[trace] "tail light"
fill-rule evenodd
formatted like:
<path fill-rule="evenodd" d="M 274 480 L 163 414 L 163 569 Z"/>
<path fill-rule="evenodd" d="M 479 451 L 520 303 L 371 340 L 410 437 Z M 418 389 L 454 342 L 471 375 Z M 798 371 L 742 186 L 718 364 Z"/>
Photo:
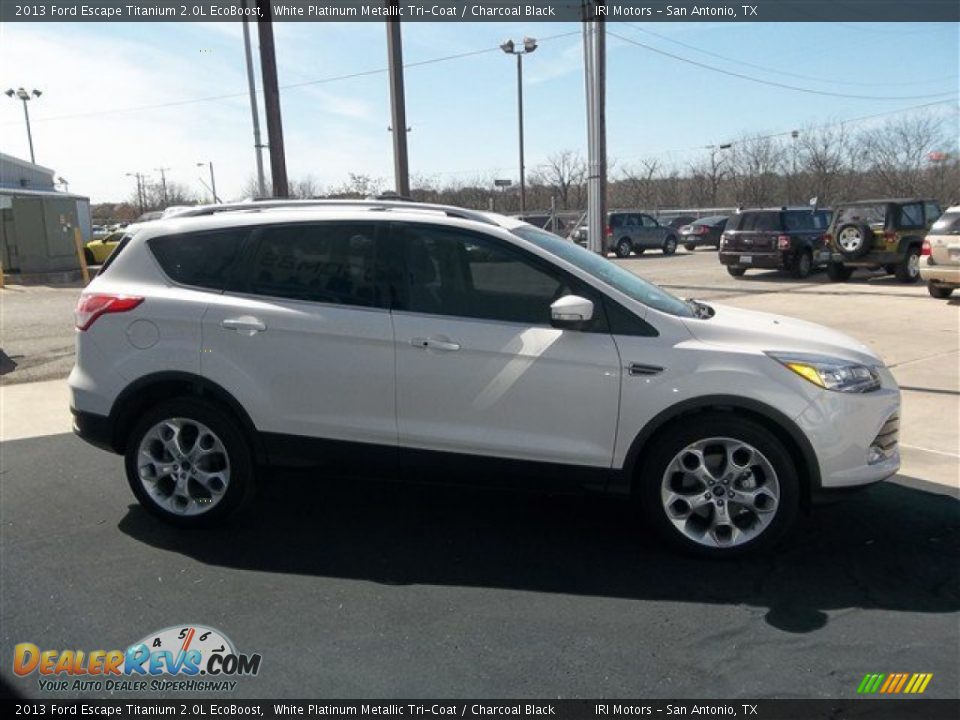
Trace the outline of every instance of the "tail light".
<path fill-rule="evenodd" d="M 832 241 L 833 237 L 831 233 L 827 232 L 828 233 L 824 233 L 823 238 L 824 241 L 828 243 Z"/>
<path fill-rule="evenodd" d="M 883 234 L 884 239 L 888 242 L 896 239 L 896 233 L 892 231 L 885 231 Z"/>
<path fill-rule="evenodd" d="M 929 241 L 925 239 L 923 242 L 921 252 L 921 256 L 930 256 L 932 253 L 932 249 L 931 245 Z"/>
<path fill-rule="evenodd" d="M 700 225 L 701 226 L 696 226 L 693 228 L 693 232 L 698 235 L 702 235 L 706 233 L 708 229 L 704 226 Z"/>
<path fill-rule="evenodd" d="M 101 316 L 105 314 L 126 312 L 135 308 L 143 302 L 143 297 L 121 295 L 94 294 L 90 295 L 82 295 L 79 299 L 75 311 L 75 325 L 78 330 L 85 331 Z"/>
<path fill-rule="evenodd" d="M 605 235 L 608 237 L 612 237 L 613 233 L 612 229 L 609 225 L 605 227 Z"/>
<path fill-rule="evenodd" d="M 780 235 L 777 237 L 778 249 L 782 250 L 786 250 L 790 248 L 790 235 Z"/>

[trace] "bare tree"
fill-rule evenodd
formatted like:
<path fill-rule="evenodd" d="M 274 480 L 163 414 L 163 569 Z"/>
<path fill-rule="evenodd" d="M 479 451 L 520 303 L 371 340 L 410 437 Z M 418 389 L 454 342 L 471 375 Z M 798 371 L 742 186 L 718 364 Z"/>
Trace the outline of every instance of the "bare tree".
<path fill-rule="evenodd" d="M 579 207 L 582 203 L 585 186 L 586 166 L 579 153 L 571 150 L 564 150 L 548 157 L 546 162 L 530 174 L 530 185 L 541 185 L 550 191 L 551 195 L 559 198 L 560 204 L 563 209 L 568 209 L 572 201 L 575 207 Z"/>
<path fill-rule="evenodd" d="M 923 195 L 926 183 L 928 157 L 945 141 L 942 121 L 930 114 L 908 116 L 892 120 L 877 128 L 865 131 L 860 138 L 866 168 L 877 181 L 879 194 L 890 195 Z"/>
<path fill-rule="evenodd" d="M 782 196 L 781 177 L 783 169 L 784 147 L 772 137 L 748 136 L 733 144 L 731 151 L 731 177 L 734 186 L 736 201 L 740 205 L 760 206 L 778 202 Z"/>
<path fill-rule="evenodd" d="M 708 155 L 698 162 L 690 165 L 690 183 L 691 204 L 698 207 L 705 205 L 714 208 L 717 204 L 721 185 L 729 173 L 729 161 L 725 150 L 715 147 L 710 147 Z"/>
<path fill-rule="evenodd" d="M 653 158 L 648 158 L 640 161 L 637 165 L 629 166 L 625 165 L 621 172 L 621 181 L 626 187 L 629 197 L 628 204 L 635 205 L 640 208 L 651 209 L 658 205 L 657 182 L 662 170 L 662 165 L 660 160 Z"/>

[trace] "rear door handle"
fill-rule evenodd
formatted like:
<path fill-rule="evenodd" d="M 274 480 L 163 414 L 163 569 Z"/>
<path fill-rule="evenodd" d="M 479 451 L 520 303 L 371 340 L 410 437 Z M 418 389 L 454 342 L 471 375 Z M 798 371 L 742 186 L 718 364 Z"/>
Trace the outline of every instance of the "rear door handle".
<path fill-rule="evenodd" d="M 457 351 L 461 349 L 460 344 L 446 340 L 434 338 L 424 338 L 420 337 L 411 339 L 412 346 L 430 350 L 449 351 Z"/>
<path fill-rule="evenodd" d="M 259 332 L 266 330 L 266 324 L 257 318 L 252 316 L 243 316 L 239 317 L 222 319 L 221 326 L 226 329 L 231 329 L 243 335 L 252 336 Z"/>

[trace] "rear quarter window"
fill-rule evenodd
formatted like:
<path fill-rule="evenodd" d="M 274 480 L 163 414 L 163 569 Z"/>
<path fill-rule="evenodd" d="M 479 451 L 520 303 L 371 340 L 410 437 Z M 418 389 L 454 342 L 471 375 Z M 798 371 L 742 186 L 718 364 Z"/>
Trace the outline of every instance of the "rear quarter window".
<path fill-rule="evenodd" d="M 222 291 L 226 286 L 231 272 L 237 263 L 242 245 L 248 234 L 247 229 L 229 229 L 223 230 L 157 237 L 148 241 L 148 245 L 163 270 L 171 280 L 180 284 Z"/>

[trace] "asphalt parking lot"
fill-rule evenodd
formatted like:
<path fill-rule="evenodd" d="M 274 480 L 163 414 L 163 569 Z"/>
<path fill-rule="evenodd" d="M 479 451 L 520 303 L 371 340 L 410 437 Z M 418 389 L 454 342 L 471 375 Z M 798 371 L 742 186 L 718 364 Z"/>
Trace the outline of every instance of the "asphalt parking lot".
<path fill-rule="evenodd" d="M 960 501 L 958 497 L 960 378 L 960 304 L 931 299 L 922 286 L 903 286 L 888 277 L 858 274 L 850 284 L 829 284 L 821 273 L 801 282 L 759 270 L 739 280 L 728 276 L 709 249 L 667 257 L 652 252 L 622 263 L 681 296 L 788 314 L 832 326 L 866 341 L 884 357 L 904 389 L 903 470 L 896 478 L 803 519 L 792 538 L 772 557 L 716 564 L 671 554 L 641 527 L 630 504 L 608 499 L 357 481 L 347 486 L 321 482 L 309 472 L 270 473 L 260 487 L 257 505 L 229 527 L 214 531 L 172 530 L 139 510 L 123 480 L 121 459 L 87 446 L 69 434 L 62 380 L 70 366 L 70 316 L 77 289 L 7 288 L 2 292 L 3 350 L 17 367 L 4 366 L 0 520 L 0 680 L 20 695 L 42 697 L 35 678 L 13 678 L 10 662 L 14 643 L 30 641 L 43 648 L 123 648 L 154 630 L 192 622 L 221 629 L 241 651 L 263 654 L 260 676 L 241 680 L 235 697 L 825 697 L 852 697 L 866 672 L 933 672 L 926 697 L 960 696 Z"/>

